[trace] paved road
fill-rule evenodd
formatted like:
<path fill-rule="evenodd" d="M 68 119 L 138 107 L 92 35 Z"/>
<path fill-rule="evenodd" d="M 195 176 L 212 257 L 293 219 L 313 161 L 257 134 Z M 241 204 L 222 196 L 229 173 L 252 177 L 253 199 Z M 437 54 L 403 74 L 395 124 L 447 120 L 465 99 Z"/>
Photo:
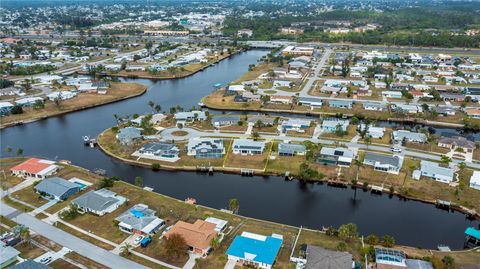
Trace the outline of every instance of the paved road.
<path fill-rule="evenodd" d="M 88 258 L 94 261 L 110 268 L 146 269 L 146 267 L 114 254 L 65 232 L 31 216 L 31 215 L 20 212 L 0 201 L 0 214 L 28 227 L 32 230 L 39 234 Z"/>
<path fill-rule="evenodd" d="M 325 65 L 332 51 L 331 49 L 325 49 L 321 59 L 314 70 L 313 75 L 313 76 L 309 78 L 307 82 L 304 86 L 299 95 L 301 97 L 311 97 L 308 93 L 312 87 L 315 81 L 319 79 L 320 77 L 321 72 Z"/>
<path fill-rule="evenodd" d="M 212 137 L 210 136 L 228 138 L 250 138 L 250 135 L 239 133 L 238 134 L 214 132 L 201 131 L 189 128 L 185 128 L 179 129 L 175 127 L 164 129 L 160 134 L 163 140 L 168 141 L 175 140 L 177 141 L 186 140 L 193 137 Z M 327 145 L 332 145 L 336 143 L 343 144 L 350 148 L 356 148 L 371 151 L 377 151 L 391 153 L 391 145 L 387 145 L 383 146 L 379 145 L 369 145 L 352 142 L 347 142 L 331 140 L 316 137 L 310 138 L 302 137 L 270 135 L 261 135 L 261 137 L 270 140 L 278 140 L 302 142 L 307 140 L 315 143 L 319 143 Z M 441 160 L 441 154 L 429 154 L 429 153 L 413 151 L 403 148 L 402 155 L 405 155 L 417 158 L 437 161 Z M 179 130 L 188 131 L 187 135 L 181 137 L 173 136 L 172 133 Z M 480 169 L 480 163 L 465 162 L 466 166 L 476 169 Z M 452 160 L 452 162 L 457 164 L 462 162 L 457 160 Z"/>

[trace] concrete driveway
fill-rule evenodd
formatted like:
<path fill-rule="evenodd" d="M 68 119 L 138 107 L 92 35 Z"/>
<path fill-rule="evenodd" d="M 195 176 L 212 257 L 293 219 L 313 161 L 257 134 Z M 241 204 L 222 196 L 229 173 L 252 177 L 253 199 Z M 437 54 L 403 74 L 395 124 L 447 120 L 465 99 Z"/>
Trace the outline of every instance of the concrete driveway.
<path fill-rule="evenodd" d="M 47 264 L 51 263 L 56 260 L 64 257 L 64 255 L 72 251 L 64 246 L 60 251 L 56 252 L 50 252 L 52 251 L 47 252 L 40 256 L 34 259 L 34 261 L 39 262 L 44 258 L 51 257 L 51 261 L 47 263 Z"/>

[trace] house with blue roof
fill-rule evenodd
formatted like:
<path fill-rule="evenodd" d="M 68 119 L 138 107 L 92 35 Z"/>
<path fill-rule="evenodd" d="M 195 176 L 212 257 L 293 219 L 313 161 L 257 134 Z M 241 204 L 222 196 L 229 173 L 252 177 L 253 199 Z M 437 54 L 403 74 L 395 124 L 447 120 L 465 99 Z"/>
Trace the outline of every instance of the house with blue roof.
<path fill-rule="evenodd" d="M 353 105 L 353 101 L 343 100 L 330 100 L 329 102 L 329 106 L 335 108 L 351 109 Z"/>
<path fill-rule="evenodd" d="M 465 231 L 466 239 L 466 246 L 469 247 L 475 247 L 480 246 L 480 230 L 478 230 L 472 227 L 468 227 Z"/>
<path fill-rule="evenodd" d="M 283 236 L 277 234 L 273 234 L 270 236 L 265 236 L 248 232 L 244 232 L 240 235 L 236 236 L 226 253 L 228 255 L 228 259 L 242 264 L 251 265 L 258 268 L 271 269 L 274 263 L 283 242 Z"/>
<path fill-rule="evenodd" d="M 349 124 L 349 120 L 338 120 L 334 119 L 336 120 L 324 120 L 322 123 L 322 131 L 331 133 L 336 132 L 338 126 L 343 131 L 347 131 L 348 129 Z"/>
<path fill-rule="evenodd" d="M 131 145 L 142 138 L 141 131 L 142 130 L 132 127 L 127 127 L 119 130 L 118 135 L 117 133 L 116 137 L 122 145 Z"/>

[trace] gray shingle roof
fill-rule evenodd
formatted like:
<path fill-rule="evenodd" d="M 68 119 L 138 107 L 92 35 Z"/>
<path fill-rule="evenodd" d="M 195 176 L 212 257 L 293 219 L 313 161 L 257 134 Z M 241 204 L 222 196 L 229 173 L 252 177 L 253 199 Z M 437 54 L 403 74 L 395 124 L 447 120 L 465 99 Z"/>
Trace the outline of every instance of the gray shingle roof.
<path fill-rule="evenodd" d="M 390 156 L 382 154 L 379 154 L 367 152 L 366 151 L 364 159 L 367 161 L 376 162 L 378 162 L 382 164 L 388 164 L 393 166 L 398 167 L 400 163 L 400 160 L 398 156 Z"/>
<path fill-rule="evenodd" d="M 113 197 L 101 195 L 98 191 L 90 191 L 77 198 L 72 201 L 72 204 L 76 205 L 81 208 L 88 208 L 95 211 L 101 211 L 105 210 L 112 205 L 118 202 L 119 202 L 119 200 Z"/>
<path fill-rule="evenodd" d="M 117 217 L 116 220 L 122 223 L 128 224 L 133 228 L 137 230 L 141 230 L 145 227 L 152 222 L 158 218 L 155 215 L 155 211 L 142 204 L 137 204 Z"/>
<path fill-rule="evenodd" d="M 12 269 L 50 269 L 52 268 L 48 266 L 32 260 L 27 260 L 25 261 L 17 264 L 9 268 Z"/>
<path fill-rule="evenodd" d="M 326 269 L 351 268 L 353 261 L 353 257 L 350 253 L 346 252 L 341 252 L 329 250 L 319 247 L 307 245 L 307 260 L 306 269 L 320 269 L 318 268 Z"/>
<path fill-rule="evenodd" d="M 51 177 L 53 178 L 48 178 L 43 180 L 38 184 L 34 188 L 39 192 L 43 192 L 48 194 L 51 195 L 59 197 L 66 193 L 68 191 L 73 188 L 77 188 L 77 192 L 79 189 L 79 185 L 61 178 L 57 177 Z"/>

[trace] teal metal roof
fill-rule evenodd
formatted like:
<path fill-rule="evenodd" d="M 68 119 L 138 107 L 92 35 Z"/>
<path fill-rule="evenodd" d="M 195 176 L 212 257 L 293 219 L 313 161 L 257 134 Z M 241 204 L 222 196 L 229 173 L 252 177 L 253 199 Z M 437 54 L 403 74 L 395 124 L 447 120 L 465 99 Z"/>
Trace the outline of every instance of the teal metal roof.
<path fill-rule="evenodd" d="M 478 230 L 472 227 L 468 227 L 465 231 L 465 234 L 472 237 L 478 239 L 476 240 L 480 240 L 480 230 Z"/>

